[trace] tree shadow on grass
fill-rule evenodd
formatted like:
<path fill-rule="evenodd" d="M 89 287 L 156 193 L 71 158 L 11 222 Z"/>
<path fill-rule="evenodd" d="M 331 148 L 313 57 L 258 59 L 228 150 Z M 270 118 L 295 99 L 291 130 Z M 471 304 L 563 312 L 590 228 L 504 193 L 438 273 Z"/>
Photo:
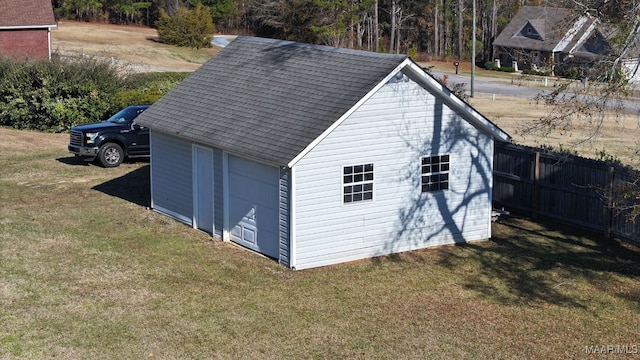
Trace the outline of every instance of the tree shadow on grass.
<path fill-rule="evenodd" d="M 575 291 L 584 292 L 578 288 L 587 286 L 640 304 L 640 299 L 634 297 L 640 293 L 639 289 L 632 289 L 628 292 L 614 294 L 610 291 L 623 283 L 624 278 L 635 278 L 640 276 L 640 249 L 612 240 L 606 239 L 598 234 L 565 226 L 543 223 L 533 223 L 515 218 L 509 218 L 496 225 L 493 237 L 490 242 L 461 244 L 448 251 L 443 251 L 439 261 L 441 265 L 460 275 L 464 287 L 500 303 L 508 305 L 538 305 L 551 304 L 589 308 L 589 300 Z M 470 263 L 479 268 L 467 274 L 461 273 L 459 269 Z"/>
<path fill-rule="evenodd" d="M 141 206 L 150 207 L 150 165 L 146 165 L 124 175 L 95 186 L 91 189 L 99 191 L 108 195 L 114 196 Z"/>

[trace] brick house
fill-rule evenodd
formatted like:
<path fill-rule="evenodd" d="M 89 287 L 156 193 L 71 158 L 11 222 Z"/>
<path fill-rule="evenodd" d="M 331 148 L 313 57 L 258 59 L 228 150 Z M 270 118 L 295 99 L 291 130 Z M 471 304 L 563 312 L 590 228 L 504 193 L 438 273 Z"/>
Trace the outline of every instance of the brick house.
<path fill-rule="evenodd" d="M 51 30 L 56 24 L 51 0 L 0 0 L 0 57 L 10 57 L 18 59 L 34 59 L 43 60 L 50 59 L 51 55 Z"/>

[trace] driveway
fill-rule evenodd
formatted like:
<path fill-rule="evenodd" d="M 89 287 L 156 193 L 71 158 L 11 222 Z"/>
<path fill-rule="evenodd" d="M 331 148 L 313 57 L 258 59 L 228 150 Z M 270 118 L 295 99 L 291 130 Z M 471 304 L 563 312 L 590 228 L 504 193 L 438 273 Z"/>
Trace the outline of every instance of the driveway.
<path fill-rule="evenodd" d="M 214 35 L 214 36 L 211 42 L 213 46 L 214 45 L 220 47 L 224 47 L 229 44 L 229 42 L 233 40 L 236 36 L 237 35 Z"/>

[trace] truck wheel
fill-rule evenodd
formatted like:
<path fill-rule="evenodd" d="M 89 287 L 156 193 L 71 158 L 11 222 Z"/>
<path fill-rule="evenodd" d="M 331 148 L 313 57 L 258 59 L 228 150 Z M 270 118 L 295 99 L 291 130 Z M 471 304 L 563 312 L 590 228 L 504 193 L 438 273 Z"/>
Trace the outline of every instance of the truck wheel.
<path fill-rule="evenodd" d="M 98 158 L 101 165 L 107 168 L 115 167 L 119 166 L 122 162 L 124 158 L 124 153 L 122 149 L 118 144 L 109 142 L 105 144 L 100 147 L 98 154 Z"/>

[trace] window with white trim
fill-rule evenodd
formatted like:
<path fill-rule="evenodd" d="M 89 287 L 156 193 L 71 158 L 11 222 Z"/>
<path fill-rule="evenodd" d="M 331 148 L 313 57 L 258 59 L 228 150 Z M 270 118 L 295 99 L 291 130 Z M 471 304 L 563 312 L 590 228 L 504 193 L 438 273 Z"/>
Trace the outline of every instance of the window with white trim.
<path fill-rule="evenodd" d="M 373 199 L 374 164 L 370 163 L 361 165 L 345 166 L 343 168 L 343 201 L 345 204 L 363 201 L 369 201 Z"/>
<path fill-rule="evenodd" d="M 421 174 L 422 178 L 421 182 L 422 188 L 422 192 L 430 192 L 449 189 L 449 179 L 450 157 L 447 153 L 446 155 L 440 155 L 423 157 L 421 163 Z"/>

